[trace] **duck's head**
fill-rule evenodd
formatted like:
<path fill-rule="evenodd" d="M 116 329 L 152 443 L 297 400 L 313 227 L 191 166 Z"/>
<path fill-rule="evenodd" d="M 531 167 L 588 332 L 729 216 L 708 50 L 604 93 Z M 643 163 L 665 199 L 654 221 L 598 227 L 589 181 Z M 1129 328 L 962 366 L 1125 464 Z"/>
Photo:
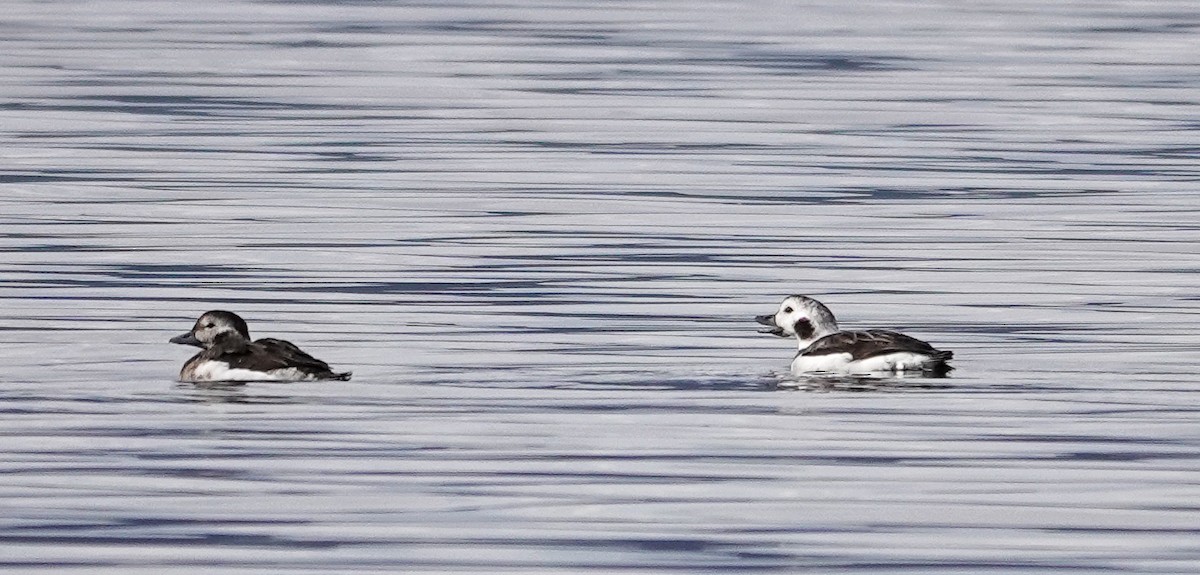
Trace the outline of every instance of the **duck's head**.
<path fill-rule="evenodd" d="M 806 347 L 815 340 L 838 331 L 836 320 L 828 308 L 817 300 L 801 295 L 792 295 L 784 299 L 775 314 L 757 316 L 755 321 L 768 327 L 761 332 L 783 337 L 795 336 L 799 341 L 800 349 Z"/>
<path fill-rule="evenodd" d="M 205 313 L 198 318 L 190 332 L 179 335 L 170 339 L 171 343 L 190 345 L 203 348 L 210 348 L 218 338 L 236 337 L 248 341 L 249 339 L 248 326 L 242 318 L 231 312 L 219 310 L 213 310 Z"/>

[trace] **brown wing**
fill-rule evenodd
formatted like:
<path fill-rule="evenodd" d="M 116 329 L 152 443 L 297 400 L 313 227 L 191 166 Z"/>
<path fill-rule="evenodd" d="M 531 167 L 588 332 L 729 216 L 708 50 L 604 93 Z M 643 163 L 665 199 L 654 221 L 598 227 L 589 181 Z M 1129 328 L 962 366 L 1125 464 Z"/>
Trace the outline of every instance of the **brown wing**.
<path fill-rule="evenodd" d="M 330 372 L 329 366 L 302 351 L 293 344 L 282 340 L 264 339 L 251 343 L 241 340 L 233 340 L 221 341 L 203 353 L 204 359 L 225 362 L 233 369 L 244 369 L 256 371 L 268 371 L 285 368 L 298 368 L 315 373 Z"/>
<path fill-rule="evenodd" d="M 308 372 L 321 379 L 349 380 L 352 372 L 343 372 L 337 373 L 333 372 L 328 364 L 313 357 L 288 341 L 271 338 L 263 338 L 253 343 L 251 347 L 258 347 L 266 352 L 265 354 L 279 359 L 287 365 L 283 367 L 296 367 Z"/>
<path fill-rule="evenodd" d="M 185 364 L 184 372 L 188 371 L 189 366 L 204 361 L 213 360 L 225 363 L 232 369 L 241 369 L 264 372 L 280 369 L 295 368 L 318 379 L 326 379 L 349 380 L 351 372 L 334 373 L 327 364 L 304 352 L 290 342 L 270 338 L 266 338 L 253 342 L 249 342 L 235 334 L 228 337 L 219 337 L 213 345 Z"/>
<path fill-rule="evenodd" d="M 861 331 L 844 331 L 829 335 L 816 341 L 798 354 L 803 356 L 842 353 L 850 353 L 853 360 L 860 360 L 886 354 L 900 352 L 909 352 L 925 354 L 938 358 L 945 356 L 946 360 L 951 352 L 941 352 L 925 342 L 900 333 L 884 330 L 865 330 Z"/>
<path fill-rule="evenodd" d="M 253 351 L 252 356 L 262 356 L 262 359 L 270 358 L 271 361 L 282 364 L 278 367 L 293 367 L 320 374 L 325 374 L 331 372 L 330 366 L 326 363 L 313 357 L 288 341 L 271 338 L 264 338 L 256 341 L 248 347 Z"/>

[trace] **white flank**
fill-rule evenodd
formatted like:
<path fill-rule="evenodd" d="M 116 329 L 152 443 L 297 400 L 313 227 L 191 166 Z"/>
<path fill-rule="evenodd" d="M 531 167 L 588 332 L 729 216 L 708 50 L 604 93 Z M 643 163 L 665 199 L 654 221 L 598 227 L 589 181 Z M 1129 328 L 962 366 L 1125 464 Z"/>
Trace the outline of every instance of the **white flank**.
<path fill-rule="evenodd" d="M 243 369 L 231 369 L 228 363 L 216 361 L 206 361 L 196 367 L 193 371 L 191 381 L 298 381 L 313 379 L 311 375 L 295 368 L 278 369 L 267 372 Z"/>
<path fill-rule="evenodd" d="M 932 366 L 933 362 L 931 356 L 909 352 L 898 352 L 872 357 L 858 361 L 851 361 L 851 354 L 846 353 L 811 356 L 797 356 L 790 367 L 793 373 L 811 373 L 815 372 L 853 374 L 866 374 L 886 372 L 920 371 Z"/>
<path fill-rule="evenodd" d="M 815 372 L 838 373 L 848 373 L 847 368 L 851 363 L 851 353 L 837 353 L 812 356 L 797 356 L 792 363 L 791 369 L 795 373 L 810 373 Z"/>

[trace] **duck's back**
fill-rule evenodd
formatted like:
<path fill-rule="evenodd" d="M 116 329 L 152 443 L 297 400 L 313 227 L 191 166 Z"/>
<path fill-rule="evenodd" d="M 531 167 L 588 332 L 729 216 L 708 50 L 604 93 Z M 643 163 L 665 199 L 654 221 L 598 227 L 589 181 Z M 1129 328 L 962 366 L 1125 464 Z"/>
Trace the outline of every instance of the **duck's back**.
<path fill-rule="evenodd" d="M 858 361 L 879 355 L 898 352 L 910 352 L 930 355 L 939 354 L 946 354 L 945 359 L 950 359 L 953 352 L 941 352 L 925 342 L 904 334 L 888 330 L 870 330 L 840 331 L 821 338 L 799 352 L 799 355 L 823 355 L 833 353 L 850 353 L 851 360 Z"/>
<path fill-rule="evenodd" d="M 287 341 L 270 338 L 264 338 L 251 343 L 239 342 L 213 346 L 194 357 L 186 363 L 180 375 L 183 381 L 243 381 L 268 380 L 275 381 L 334 380 L 349 380 L 351 372 L 333 373 L 328 364 L 313 357 Z"/>
<path fill-rule="evenodd" d="M 937 350 L 928 343 L 897 332 L 886 330 L 859 330 L 837 332 L 819 339 L 798 353 L 793 362 L 793 371 L 857 372 L 900 371 L 917 370 L 943 374 L 951 369 L 947 363 L 953 356 L 953 352 Z"/>

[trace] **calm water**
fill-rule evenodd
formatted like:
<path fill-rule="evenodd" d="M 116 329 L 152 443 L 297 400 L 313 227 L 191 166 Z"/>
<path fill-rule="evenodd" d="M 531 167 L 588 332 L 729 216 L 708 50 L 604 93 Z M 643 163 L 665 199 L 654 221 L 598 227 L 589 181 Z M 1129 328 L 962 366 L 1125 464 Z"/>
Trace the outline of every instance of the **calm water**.
<path fill-rule="evenodd" d="M 921 2 L 844 7 L 842 2 L 627 2 L 489 3 L 6 1 L 0 21 L 0 566 L 5 572 L 214 573 L 1046 573 L 1200 573 L 1200 402 L 1197 273 L 1200 269 L 1200 12 L 1192 2 Z M 847 328 L 896 327 L 956 352 L 958 371 L 945 380 L 817 381 L 786 376 L 794 344 L 757 333 L 751 316 L 772 311 L 786 293 L 807 293 L 827 302 Z M 350 383 L 197 387 L 174 381 L 190 350 L 165 342 L 212 307 L 241 312 L 256 336 L 286 337 L 355 377 Z"/>

